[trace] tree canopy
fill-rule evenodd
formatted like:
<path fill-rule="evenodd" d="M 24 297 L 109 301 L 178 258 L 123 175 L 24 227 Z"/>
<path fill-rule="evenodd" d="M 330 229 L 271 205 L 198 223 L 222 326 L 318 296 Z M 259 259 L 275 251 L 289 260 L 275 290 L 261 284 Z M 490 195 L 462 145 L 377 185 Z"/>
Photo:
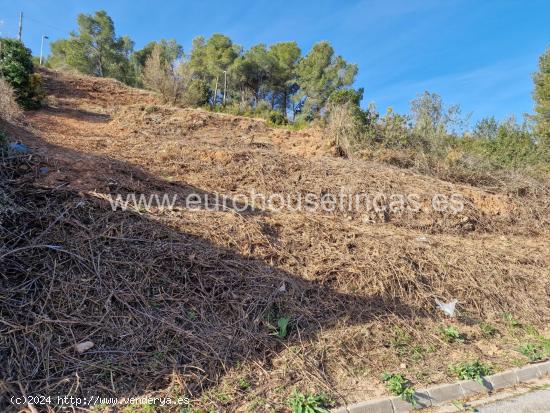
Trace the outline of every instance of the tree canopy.
<path fill-rule="evenodd" d="M 39 75 L 33 73 L 34 70 L 31 51 L 23 45 L 21 41 L 14 39 L 4 38 L 0 38 L 0 76 L 4 78 L 13 89 L 15 93 L 15 98 L 18 104 L 25 108 L 35 108 L 39 106 L 42 96 L 41 81 Z"/>
<path fill-rule="evenodd" d="M 535 103 L 535 118 L 537 126 L 537 132 L 541 141 L 541 147 L 544 147 L 544 150 L 550 153 L 550 47 L 548 47 L 544 54 L 539 58 L 539 70 L 533 75 L 534 85 L 534 91 L 533 95 Z"/>
<path fill-rule="evenodd" d="M 116 37 L 114 22 L 105 11 L 97 11 L 94 15 L 80 14 L 77 19 L 78 32 L 71 32 L 69 39 L 62 39 L 51 43 L 51 56 L 48 62 L 54 67 L 68 67 L 73 68 L 83 73 L 104 77 L 112 77 L 131 84 L 133 75 L 129 61 L 134 45 L 133 41 L 127 36 Z"/>
<path fill-rule="evenodd" d="M 260 107 L 279 112 L 285 117 L 291 112 L 302 112 L 310 118 L 318 117 L 333 92 L 352 86 L 357 72 L 357 66 L 346 62 L 341 56 L 337 55 L 328 41 L 317 43 L 307 55 L 303 56 L 296 42 L 281 42 L 270 45 L 256 44 L 246 50 L 232 41 L 228 36 L 217 33 L 208 38 L 199 36 L 194 39 L 189 53 L 185 54 L 181 45 L 175 39 L 152 41 L 139 50 L 134 50 L 134 42 L 127 36 L 117 37 L 114 23 L 104 10 L 91 14 L 80 14 L 77 19 L 78 29 L 67 38 L 52 42 L 48 65 L 57 68 L 71 68 L 83 73 L 103 77 L 113 77 L 134 86 L 142 87 L 154 84 L 159 85 L 159 75 L 166 77 L 170 71 L 171 82 L 182 82 L 184 77 L 188 85 L 184 89 L 193 94 L 193 98 L 186 98 L 184 93 L 180 98 L 187 102 L 209 102 L 212 107 L 221 104 L 246 106 L 255 109 Z M 156 49 L 155 62 L 151 61 L 149 72 L 145 75 L 145 65 Z M 150 82 L 156 76 L 156 82 Z M 153 70 L 158 72 L 154 77 Z"/>

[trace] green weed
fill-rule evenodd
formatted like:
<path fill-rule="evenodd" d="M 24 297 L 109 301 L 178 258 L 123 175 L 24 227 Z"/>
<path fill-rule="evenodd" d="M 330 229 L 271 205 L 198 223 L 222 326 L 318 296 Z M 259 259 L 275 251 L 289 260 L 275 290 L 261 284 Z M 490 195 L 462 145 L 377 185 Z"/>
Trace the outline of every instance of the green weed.
<path fill-rule="evenodd" d="M 483 377 L 492 373 L 492 368 L 488 364 L 478 361 L 471 362 L 457 363 L 459 364 L 449 366 L 450 371 L 458 376 L 459 379 L 464 380 L 472 379 L 475 380 L 481 384 L 483 383 Z"/>
<path fill-rule="evenodd" d="M 318 394 L 304 393 L 294 390 L 291 396 L 288 398 L 287 403 L 291 409 L 292 413 L 329 413 L 328 407 L 330 407 L 330 400 L 325 394 Z"/>
<path fill-rule="evenodd" d="M 193 310 L 188 310 L 186 314 L 188 319 L 191 321 L 196 321 L 198 317 L 197 313 Z"/>
<path fill-rule="evenodd" d="M 282 317 L 278 319 L 277 324 L 277 334 L 276 332 L 277 337 L 282 339 L 286 337 L 288 333 L 288 328 L 290 320 L 290 318 L 286 317 Z"/>
<path fill-rule="evenodd" d="M 444 327 L 440 328 L 440 334 L 443 336 L 444 340 L 450 343 L 453 342 L 464 342 L 465 338 L 464 334 L 461 334 L 457 328 L 453 326 L 446 326 L 448 327 Z"/>
<path fill-rule="evenodd" d="M 484 322 L 483 322 L 479 324 L 479 327 L 484 337 L 488 337 L 487 338 L 495 336 L 498 330 L 492 325 L 488 323 Z"/>
<path fill-rule="evenodd" d="M 250 381 L 245 378 L 240 378 L 242 379 L 239 379 L 238 385 L 241 390 L 246 391 L 250 389 L 251 385 Z"/>
<path fill-rule="evenodd" d="M 386 388 L 393 394 L 401 397 L 401 399 L 410 403 L 414 406 L 416 406 L 416 401 L 414 397 L 415 391 L 410 381 L 400 374 L 394 374 L 384 373 L 382 377 L 382 381 L 386 384 Z"/>
<path fill-rule="evenodd" d="M 402 355 L 407 351 L 411 344 L 412 340 L 411 336 L 403 329 L 399 327 L 394 327 L 394 334 L 389 344 L 401 355 Z"/>
<path fill-rule="evenodd" d="M 520 322 L 510 313 L 506 312 L 504 313 L 503 314 L 503 319 L 509 328 L 517 328 L 521 327 L 521 326 Z"/>
<path fill-rule="evenodd" d="M 519 348 L 519 352 L 523 355 L 528 358 L 530 362 L 534 362 L 542 360 L 544 356 L 543 350 L 539 347 L 531 343 L 528 343 L 523 345 Z"/>

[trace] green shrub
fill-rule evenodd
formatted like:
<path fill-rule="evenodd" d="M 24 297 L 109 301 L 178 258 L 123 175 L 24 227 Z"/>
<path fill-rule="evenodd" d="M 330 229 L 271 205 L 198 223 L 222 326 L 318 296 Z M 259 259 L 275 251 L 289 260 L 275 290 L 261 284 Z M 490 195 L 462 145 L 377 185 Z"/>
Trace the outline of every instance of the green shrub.
<path fill-rule="evenodd" d="M 15 92 L 16 100 L 23 108 L 30 109 L 39 107 L 43 98 L 42 83 L 39 74 L 33 74 L 32 52 L 21 43 L 23 42 L 13 39 L 2 38 L 0 50 L 0 72 L 3 76 L 13 88 Z"/>
<path fill-rule="evenodd" d="M 464 380 L 469 380 L 473 379 L 481 383 L 483 382 L 483 377 L 492 373 L 492 368 L 485 363 L 484 363 L 477 360 L 473 362 L 458 363 L 458 364 L 449 366 L 450 371 L 458 376 L 459 379 Z"/>
<path fill-rule="evenodd" d="M 393 394 L 401 397 L 401 399 L 410 403 L 414 406 L 416 405 L 416 401 L 414 397 L 415 391 L 410 381 L 400 374 L 392 374 L 384 373 L 382 377 L 382 381 L 386 384 L 387 389 Z"/>
<path fill-rule="evenodd" d="M 286 402 L 290 406 L 292 413 L 329 413 L 328 407 L 330 407 L 330 400 L 326 395 L 322 394 L 301 393 L 295 390 Z"/>
<path fill-rule="evenodd" d="M 268 120 L 271 124 L 278 125 L 283 125 L 287 124 L 287 119 L 286 117 L 282 112 L 271 110 L 268 116 Z"/>
<path fill-rule="evenodd" d="M 531 343 L 530 343 L 522 345 L 519 349 L 519 352 L 523 355 L 528 358 L 530 362 L 534 362 L 542 360 L 544 357 L 544 353 L 542 349 L 542 348 Z"/>
<path fill-rule="evenodd" d="M 187 106 L 198 107 L 204 106 L 208 103 L 211 96 L 211 92 L 209 87 L 206 81 L 198 79 L 194 79 L 190 84 L 187 90 L 183 94 L 182 99 L 182 103 Z"/>
<path fill-rule="evenodd" d="M 456 327 L 452 326 L 446 326 L 448 327 L 444 327 L 440 328 L 440 334 L 443 336 L 444 340 L 450 343 L 453 342 L 462 342 L 465 340 L 465 336 L 459 332 L 459 331 Z"/>
<path fill-rule="evenodd" d="M 500 123 L 492 118 L 480 120 L 476 125 L 472 136 L 467 137 L 459 142 L 462 149 L 471 153 L 481 155 L 492 162 L 492 166 L 499 168 L 508 167 L 515 168 L 537 163 L 540 159 L 540 153 L 535 142 L 534 136 L 527 124 L 517 124 L 514 118 L 510 118 Z"/>

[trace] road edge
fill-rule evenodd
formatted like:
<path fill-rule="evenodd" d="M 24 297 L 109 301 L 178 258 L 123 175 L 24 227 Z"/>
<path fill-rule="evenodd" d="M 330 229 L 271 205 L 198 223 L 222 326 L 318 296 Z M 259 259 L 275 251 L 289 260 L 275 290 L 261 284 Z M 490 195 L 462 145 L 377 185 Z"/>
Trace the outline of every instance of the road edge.
<path fill-rule="evenodd" d="M 416 407 L 398 397 L 389 397 L 365 401 L 331 410 L 332 413 L 402 413 L 420 409 L 443 403 L 465 398 L 511 387 L 550 376 L 550 361 L 530 364 L 520 368 L 515 368 L 492 375 L 484 377 L 482 383 L 472 380 L 467 380 L 444 384 L 416 391 L 415 393 Z"/>

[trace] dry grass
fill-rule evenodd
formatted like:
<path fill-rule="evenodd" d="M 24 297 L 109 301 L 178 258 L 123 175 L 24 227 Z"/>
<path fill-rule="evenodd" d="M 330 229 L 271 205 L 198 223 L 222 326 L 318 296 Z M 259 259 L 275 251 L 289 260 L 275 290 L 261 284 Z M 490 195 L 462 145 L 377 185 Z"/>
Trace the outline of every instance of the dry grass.
<path fill-rule="evenodd" d="M 333 145 L 337 154 L 346 158 L 350 157 L 352 153 L 352 146 L 356 138 L 360 136 L 360 130 L 351 108 L 349 104 L 342 105 L 332 105 L 327 109 L 329 110 L 326 128 L 326 132 L 332 146 Z"/>
<path fill-rule="evenodd" d="M 21 115 L 21 110 L 19 106 L 15 100 L 15 97 L 13 89 L 4 79 L 0 77 L 0 119 L 8 122 L 17 120 Z"/>
<path fill-rule="evenodd" d="M 52 74 L 46 84 L 59 106 L 26 115 L 27 125 L 9 129 L 41 154 L 29 163 L 16 160 L 2 165 L 1 182 L 7 199 L 20 210 L 3 215 L 0 233 L 0 354 L 5 363 L 0 364 L 0 409 L 8 409 L 7 397 L 22 394 L 60 394 L 117 396 L 186 394 L 199 411 L 285 411 L 285 400 L 292 389 L 328 392 L 338 403 L 384 394 L 378 375 L 386 370 L 405 372 L 418 386 L 448 380 L 447 363 L 479 357 L 502 369 L 522 361 L 516 350 L 526 330 L 508 325 L 501 319 L 504 311 L 545 333 L 550 317 L 550 285 L 547 200 L 546 192 L 519 191 L 511 194 L 455 184 L 366 161 L 296 156 L 289 140 L 277 145 L 278 135 L 254 120 L 159 106 L 149 113 L 137 106 L 120 107 L 116 112 L 105 102 L 131 103 L 122 86 L 94 79 L 69 77 L 66 93 L 62 75 Z M 342 213 L 199 211 L 113 211 L 103 197 L 109 193 L 238 193 L 253 188 L 262 193 L 329 192 L 343 186 L 370 191 L 462 192 L 470 203 L 462 216 L 446 216 L 426 210 L 415 216 L 392 214 L 365 220 L 366 211 Z M 464 343 L 447 344 L 439 335 L 438 328 L 449 323 L 435 308 L 434 299 L 459 298 L 460 319 L 452 322 L 470 338 Z M 292 319 L 287 338 L 275 337 L 273 327 L 281 316 Z M 500 332 L 491 339 L 482 336 L 478 323 L 491 321 Z M 95 346 L 80 355 L 74 345 L 91 340 Z M 39 173 L 41 165 L 51 168 L 48 174 Z"/>

